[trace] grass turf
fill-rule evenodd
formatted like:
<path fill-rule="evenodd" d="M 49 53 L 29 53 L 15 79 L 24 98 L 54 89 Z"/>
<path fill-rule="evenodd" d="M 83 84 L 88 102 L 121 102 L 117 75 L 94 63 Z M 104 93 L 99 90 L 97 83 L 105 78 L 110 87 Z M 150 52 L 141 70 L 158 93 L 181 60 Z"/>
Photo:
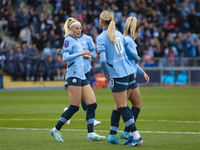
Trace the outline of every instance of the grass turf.
<path fill-rule="evenodd" d="M 49 134 L 49 130 L 56 124 L 65 107 L 69 106 L 67 94 L 67 90 L 34 90 L 30 91 L 0 91 L 0 150 L 13 149 L 35 149 L 40 150 L 49 149 L 72 149 L 76 150 L 81 149 L 89 150 L 98 149 L 116 149 L 127 149 L 127 147 L 120 145 L 114 145 L 106 143 L 106 141 L 94 142 L 90 142 L 86 140 L 87 135 L 85 118 L 85 114 L 81 108 L 73 117 L 70 125 L 64 125 L 61 131 L 65 142 L 63 143 L 56 142 Z M 139 131 L 144 140 L 144 145 L 140 147 L 135 148 L 140 149 L 200 149 L 200 87 L 141 87 L 142 101 L 143 107 L 136 124 Z M 108 136 L 110 125 L 110 116 L 113 108 L 114 102 L 111 91 L 107 89 L 95 90 L 98 106 L 96 112 L 96 119 L 101 121 L 101 125 L 96 127 L 95 130 L 98 134 Z M 119 136 L 124 127 L 124 124 L 121 118 L 118 136 Z"/>

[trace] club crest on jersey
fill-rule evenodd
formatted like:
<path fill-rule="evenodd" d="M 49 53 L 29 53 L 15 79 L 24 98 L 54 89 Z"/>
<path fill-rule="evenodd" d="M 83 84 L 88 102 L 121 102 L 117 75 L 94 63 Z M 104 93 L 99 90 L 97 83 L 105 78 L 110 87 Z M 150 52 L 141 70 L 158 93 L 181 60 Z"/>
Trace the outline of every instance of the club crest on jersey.
<path fill-rule="evenodd" d="M 73 79 L 72 82 L 75 83 L 78 81 L 75 79 Z"/>
<path fill-rule="evenodd" d="M 66 41 L 65 43 L 65 47 L 66 49 L 69 45 L 69 41 Z"/>

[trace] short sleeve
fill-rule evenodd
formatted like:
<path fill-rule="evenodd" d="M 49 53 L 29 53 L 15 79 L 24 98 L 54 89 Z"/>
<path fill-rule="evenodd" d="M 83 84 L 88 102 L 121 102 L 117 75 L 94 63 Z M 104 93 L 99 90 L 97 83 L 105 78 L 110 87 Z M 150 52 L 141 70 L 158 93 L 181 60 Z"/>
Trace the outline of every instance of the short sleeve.
<path fill-rule="evenodd" d="M 66 39 L 63 44 L 63 48 L 62 49 L 63 53 L 67 52 L 71 53 L 73 45 L 73 41 L 72 41 L 68 39 Z"/>
<path fill-rule="evenodd" d="M 89 49 L 91 52 L 95 51 L 95 47 L 92 37 L 89 37 L 88 39 L 88 43 L 87 41 Z"/>
<path fill-rule="evenodd" d="M 125 46 L 128 44 L 128 43 L 125 37 L 123 36 L 124 47 Z"/>
<path fill-rule="evenodd" d="M 105 52 L 106 48 L 105 47 L 105 42 L 102 40 L 104 39 L 102 39 L 98 37 L 97 37 L 96 41 L 97 39 L 97 52 L 98 54 L 102 52 Z"/>

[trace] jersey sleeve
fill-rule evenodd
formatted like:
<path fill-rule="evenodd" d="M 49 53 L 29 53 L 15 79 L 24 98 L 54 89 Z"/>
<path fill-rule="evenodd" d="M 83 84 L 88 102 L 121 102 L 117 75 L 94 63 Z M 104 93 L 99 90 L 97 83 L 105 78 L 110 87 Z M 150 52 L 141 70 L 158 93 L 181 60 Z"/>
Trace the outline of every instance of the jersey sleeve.
<path fill-rule="evenodd" d="M 125 46 L 128 44 L 128 43 L 125 37 L 123 36 L 124 47 Z"/>
<path fill-rule="evenodd" d="M 66 39 L 63 44 L 62 51 L 62 53 L 69 52 L 67 53 L 71 53 L 73 45 L 74 42 L 69 40 L 70 39 Z"/>
<path fill-rule="evenodd" d="M 97 37 L 96 41 L 97 39 L 97 53 L 100 54 L 101 52 L 105 52 L 106 48 L 105 47 L 105 43 L 101 38 Z"/>
<path fill-rule="evenodd" d="M 88 38 L 88 42 L 87 42 L 89 49 L 91 52 L 95 51 L 95 47 L 92 37 L 89 36 Z"/>

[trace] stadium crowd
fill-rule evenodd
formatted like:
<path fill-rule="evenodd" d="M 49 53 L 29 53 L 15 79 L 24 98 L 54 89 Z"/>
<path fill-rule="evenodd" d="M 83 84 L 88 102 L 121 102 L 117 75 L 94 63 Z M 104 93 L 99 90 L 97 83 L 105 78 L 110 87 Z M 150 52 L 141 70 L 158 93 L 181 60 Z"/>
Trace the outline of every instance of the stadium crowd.
<path fill-rule="evenodd" d="M 5 40 L 1 36 L 0 43 L 0 68 L 7 72 L 13 76 L 22 76 L 26 80 L 36 80 L 35 76 L 40 76 L 42 81 L 44 76 L 46 80 L 63 80 L 65 73 L 65 67 L 62 62 L 61 57 L 57 57 L 56 49 L 62 47 L 64 37 L 63 26 L 66 19 L 70 16 L 76 18 L 82 22 L 83 26 L 83 33 L 93 36 L 94 43 L 96 39 L 101 30 L 98 24 L 100 12 L 105 9 L 113 11 L 115 15 L 116 28 L 123 33 L 127 17 L 132 16 L 136 16 L 141 23 L 141 30 L 139 38 L 136 39 L 138 54 L 144 60 L 142 64 L 145 67 L 153 67 L 159 65 L 152 60 L 158 57 L 167 58 L 169 66 L 174 66 L 175 58 L 189 57 L 191 58 L 200 57 L 200 0 L 128 0 L 130 1 L 122 0 L 51 0 L 0 0 L 0 30 L 19 43 L 14 45 L 13 43 Z M 99 61 L 97 57 L 94 63 Z"/>

